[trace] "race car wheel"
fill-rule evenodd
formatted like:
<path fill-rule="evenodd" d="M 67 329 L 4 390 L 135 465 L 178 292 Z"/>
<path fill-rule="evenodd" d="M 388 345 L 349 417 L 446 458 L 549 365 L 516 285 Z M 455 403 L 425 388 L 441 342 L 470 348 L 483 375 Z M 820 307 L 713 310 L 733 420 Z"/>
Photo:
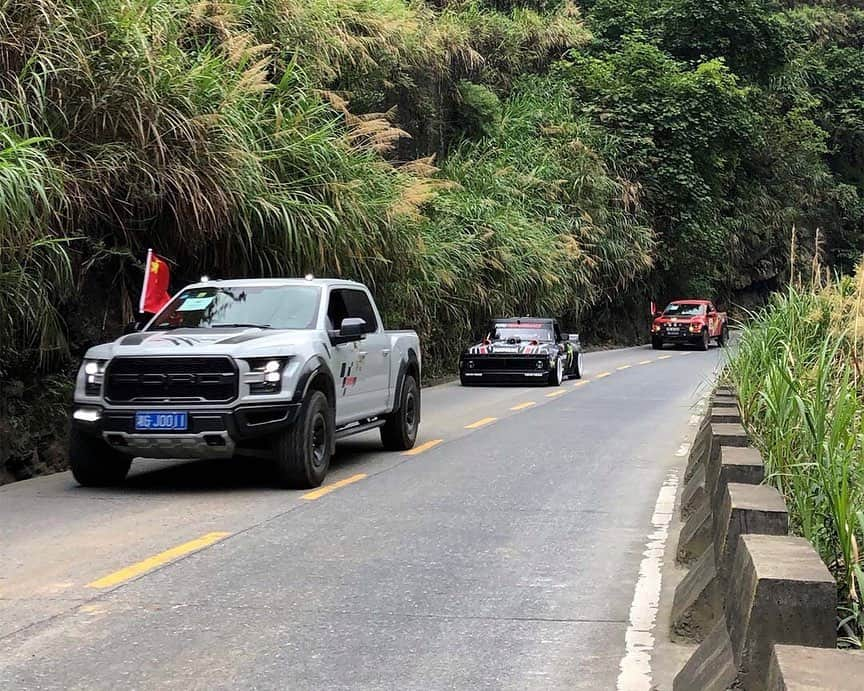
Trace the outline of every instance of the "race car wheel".
<path fill-rule="evenodd" d="M 283 487 L 300 489 L 320 486 L 327 474 L 332 453 L 334 428 L 333 417 L 326 395 L 320 391 L 312 390 L 302 404 L 297 420 L 288 428 L 275 436 L 272 446 L 278 482 Z"/>
<path fill-rule="evenodd" d="M 651 346 L 652 344 L 652 349 L 657 350 L 659 350 L 663 348 L 663 342 L 661 339 L 654 337 L 655 338 L 652 338 Z"/>
<path fill-rule="evenodd" d="M 71 470 L 74 478 L 81 485 L 87 487 L 100 487 L 118 485 L 124 481 L 131 465 L 132 457 L 115 450 L 100 438 L 87 435 L 73 427 L 70 431 L 69 446 L 69 457 Z"/>
<path fill-rule="evenodd" d="M 724 324 L 723 328 L 722 326 L 720 337 L 718 335 L 717 342 L 720 347 L 724 347 L 728 342 L 729 337 L 729 333 L 728 326 Z"/>
<path fill-rule="evenodd" d="M 406 375 L 403 384 L 398 408 L 388 416 L 384 426 L 380 430 L 381 439 L 385 449 L 393 451 L 402 451 L 410 449 L 415 445 L 419 425 L 420 413 L 420 390 L 413 376 Z"/>
<path fill-rule="evenodd" d="M 563 359 L 559 357 L 556 361 L 554 369 L 549 373 L 549 384 L 552 386 L 560 386 L 564 379 L 564 366 Z"/>
<path fill-rule="evenodd" d="M 707 329 L 703 329 L 699 343 L 699 349 L 706 352 L 709 348 L 710 341 L 709 334 Z"/>
<path fill-rule="evenodd" d="M 572 376 L 576 379 L 581 379 L 583 371 L 583 357 L 581 352 L 576 354 L 573 372 Z"/>

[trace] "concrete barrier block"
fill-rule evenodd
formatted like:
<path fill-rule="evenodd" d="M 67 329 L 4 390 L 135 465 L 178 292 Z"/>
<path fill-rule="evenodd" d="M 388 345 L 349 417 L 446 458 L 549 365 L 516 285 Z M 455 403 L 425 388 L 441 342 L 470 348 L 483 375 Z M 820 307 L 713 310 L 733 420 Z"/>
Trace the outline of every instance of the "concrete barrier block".
<path fill-rule="evenodd" d="M 740 423 L 711 423 L 712 435 L 715 444 L 722 446 L 746 447 L 750 445 L 746 430 Z"/>
<path fill-rule="evenodd" d="M 693 442 L 688 456 L 688 460 L 684 475 L 684 482 L 689 481 L 696 469 L 706 461 L 710 451 L 711 441 L 711 430 L 709 422 L 709 415 L 703 417 Z"/>
<path fill-rule="evenodd" d="M 736 392 L 734 387 L 730 385 L 721 385 L 716 387 L 714 394 L 716 396 L 721 395 L 731 396 L 729 395 L 735 396 Z"/>
<path fill-rule="evenodd" d="M 737 447 L 721 446 L 717 455 L 713 462 L 706 467 L 706 493 L 711 504 L 711 513 L 716 515 L 722 503 L 725 491 L 725 486 L 729 482 L 758 485 L 764 481 L 764 464 L 759 451 L 751 447 Z"/>
<path fill-rule="evenodd" d="M 785 502 L 778 490 L 770 486 L 734 483 L 728 483 L 725 488 L 720 509 L 714 514 L 713 543 L 718 577 L 724 585 L 728 582 L 741 535 L 753 534 L 786 536 L 788 532 L 788 514 Z"/>
<path fill-rule="evenodd" d="M 767 688 L 773 648 L 776 644 L 790 644 L 832 649 L 836 643 L 834 627 L 836 600 L 836 584 L 812 547 L 802 538 L 783 536 L 741 535 L 727 595 L 726 616 L 720 618 L 672 682 L 674 691 L 725 691 L 730 688 L 761 691 Z"/>
<path fill-rule="evenodd" d="M 740 423 L 741 421 L 740 411 L 736 408 L 726 407 L 719 407 L 715 406 L 711 408 L 710 415 L 710 421 L 713 423 Z"/>
<path fill-rule="evenodd" d="M 722 591 L 715 564 L 714 550 L 709 548 L 705 550 L 678 585 L 675 590 L 671 615 L 671 628 L 673 637 L 689 641 L 702 642 L 722 612 Z"/>
<path fill-rule="evenodd" d="M 740 534 L 761 533 L 773 535 L 785 535 L 788 527 L 788 516 L 783 498 L 775 488 L 765 486 L 730 483 L 724 486 L 724 498 L 718 511 L 712 512 L 713 526 L 713 545 L 702 553 L 675 591 L 672 610 L 672 632 L 676 636 L 698 642 L 703 639 L 722 611 L 731 567 Z"/>
<path fill-rule="evenodd" d="M 715 395 L 711 400 L 712 404 L 725 403 L 731 403 L 738 404 L 738 400 L 737 396 L 733 395 L 722 394 L 720 395 Z"/>
<path fill-rule="evenodd" d="M 830 573 L 810 544 L 803 538 L 786 536 L 740 535 L 727 593 L 726 622 L 740 686 L 746 689 L 766 689 L 772 646 L 777 643 L 833 648 L 836 644 L 835 622 L 836 600 L 836 584 Z"/>
<path fill-rule="evenodd" d="M 688 518 L 680 533 L 676 559 L 679 564 L 687 565 L 692 563 L 701 556 L 711 543 L 713 526 L 709 502 L 706 501 Z"/>
<path fill-rule="evenodd" d="M 860 651 L 830 649 L 788 645 L 774 645 L 767 685 L 768 691 L 841 691 L 864 690 L 864 652 Z"/>
<path fill-rule="evenodd" d="M 739 406 L 737 402 L 731 401 L 712 401 L 711 407 L 715 409 L 724 409 L 739 410 Z"/>
<path fill-rule="evenodd" d="M 706 464 L 702 463 L 695 471 L 684 487 L 681 497 L 680 512 L 682 519 L 686 519 L 704 503 L 708 500 L 705 492 Z"/>
<path fill-rule="evenodd" d="M 737 675 L 737 669 L 732 651 L 731 642 L 724 618 L 720 618 L 705 639 L 693 653 L 673 681 L 673 691 L 727 691 L 735 682 Z"/>

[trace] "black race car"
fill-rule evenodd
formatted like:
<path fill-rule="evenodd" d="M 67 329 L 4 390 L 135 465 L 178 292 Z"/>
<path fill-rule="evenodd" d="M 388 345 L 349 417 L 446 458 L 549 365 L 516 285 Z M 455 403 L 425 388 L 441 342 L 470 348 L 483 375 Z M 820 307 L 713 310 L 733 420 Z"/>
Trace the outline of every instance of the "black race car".
<path fill-rule="evenodd" d="M 492 322 L 488 333 L 481 343 L 468 348 L 460 357 L 460 380 L 463 385 L 491 383 L 534 383 L 558 386 L 568 377 L 582 378 L 582 348 L 578 335 L 562 334 L 556 319 L 523 317 L 497 319 Z"/>

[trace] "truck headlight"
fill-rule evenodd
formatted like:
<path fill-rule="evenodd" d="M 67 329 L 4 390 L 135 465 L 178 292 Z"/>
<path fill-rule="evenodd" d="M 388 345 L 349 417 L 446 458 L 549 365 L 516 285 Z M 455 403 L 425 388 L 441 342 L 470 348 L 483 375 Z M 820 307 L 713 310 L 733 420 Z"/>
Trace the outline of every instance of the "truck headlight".
<path fill-rule="evenodd" d="M 85 394 L 89 396 L 97 396 L 101 394 L 101 390 L 104 378 L 105 367 L 107 361 L 103 360 L 85 360 L 83 366 L 85 377 Z"/>
<path fill-rule="evenodd" d="M 288 359 L 284 358 L 280 359 L 274 358 L 272 359 L 265 359 L 247 360 L 251 371 L 246 377 L 246 381 L 249 385 L 250 393 L 255 394 L 274 394 L 280 392 L 283 371 Z"/>

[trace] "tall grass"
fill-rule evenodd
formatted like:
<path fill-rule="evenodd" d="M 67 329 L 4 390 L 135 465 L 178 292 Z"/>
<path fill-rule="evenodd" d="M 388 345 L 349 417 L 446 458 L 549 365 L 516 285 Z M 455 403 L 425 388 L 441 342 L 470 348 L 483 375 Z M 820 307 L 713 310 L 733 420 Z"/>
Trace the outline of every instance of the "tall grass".
<path fill-rule="evenodd" d="M 835 573 L 841 586 L 841 630 L 846 642 L 860 646 L 864 620 L 862 609 L 864 582 L 860 549 L 864 535 L 864 392 L 857 366 L 856 312 L 850 307 L 861 303 L 861 284 L 843 278 L 825 288 L 804 289 L 793 287 L 775 296 L 769 306 L 754 316 L 745 327 L 738 350 L 731 361 L 729 371 L 739 393 L 743 417 L 765 459 L 769 482 L 778 487 L 787 499 L 793 530 L 808 539 Z"/>
<path fill-rule="evenodd" d="M 153 246 L 173 261 L 178 282 L 195 278 L 203 267 L 212 276 L 319 274 L 351 277 L 369 282 L 380 295 L 388 322 L 419 327 L 430 346 L 430 364 L 446 366 L 471 325 L 494 314 L 515 311 L 578 314 L 610 288 L 621 288 L 648 269 L 653 239 L 639 217 L 636 188 L 608 172 L 564 91 L 556 90 L 554 109 L 548 109 L 547 84 L 519 78 L 588 39 L 574 4 L 565 1 L 546 12 L 522 8 L 498 12 L 472 2 L 445 3 L 442 9 L 400 0 L 242 0 L 230 3 L 169 0 L 5 0 L 0 6 L 0 113 L 6 154 L 1 158 L 0 276 L 19 287 L 2 297 L 3 333 L 24 358 L 62 348 L 64 330 L 56 306 L 75 290 L 101 293 L 106 313 L 131 313 L 144 248 Z M 467 79 L 479 83 L 487 100 L 503 99 L 479 141 L 463 140 L 452 117 Z M 453 152 L 438 168 L 432 156 L 398 161 L 404 142 L 450 116 L 434 148 Z"/>

